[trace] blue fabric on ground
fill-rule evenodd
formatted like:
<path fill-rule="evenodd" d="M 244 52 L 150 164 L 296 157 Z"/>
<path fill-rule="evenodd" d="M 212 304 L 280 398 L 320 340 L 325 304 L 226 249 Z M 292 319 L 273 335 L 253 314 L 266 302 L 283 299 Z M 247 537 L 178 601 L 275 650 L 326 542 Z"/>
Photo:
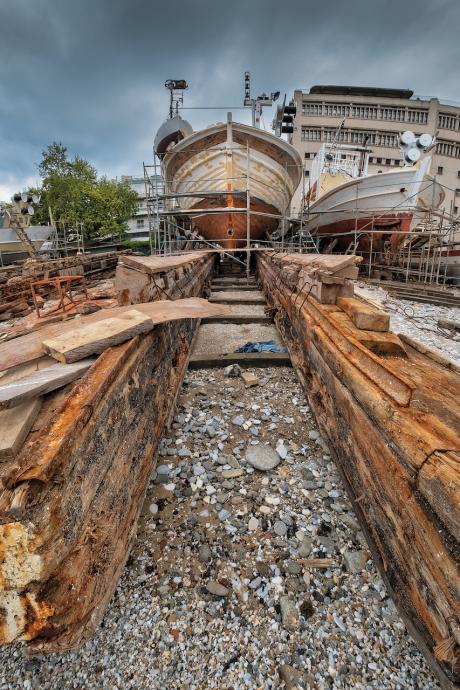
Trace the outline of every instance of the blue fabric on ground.
<path fill-rule="evenodd" d="M 281 347 L 273 340 L 269 341 L 255 342 L 249 342 L 235 350 L 236 353 L 245 353 L 268 352 L 285 352 L 285 349 Z"/>

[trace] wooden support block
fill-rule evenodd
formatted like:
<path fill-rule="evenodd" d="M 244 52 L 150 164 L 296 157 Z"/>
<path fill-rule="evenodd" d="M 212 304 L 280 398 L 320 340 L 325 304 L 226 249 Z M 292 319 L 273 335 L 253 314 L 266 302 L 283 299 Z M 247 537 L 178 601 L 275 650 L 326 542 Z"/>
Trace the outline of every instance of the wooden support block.
<path fill-rule="evenodd" d="M 81 360 L 81 361 L 71 364 L 55 364 L 44 369 L 39 370 L 21 379 L 0 385 L 0 410 L 15 407 L 27 400 L 34 398 L 64 386 L 82 376 L 94 362 L 95 358 Z"/>
<path fill-rule="evenodd" d="M 342 312 L 332 312 L 330 315 L 331 319 L 339 325 L 344 333 L 356 339 L 365 347 L 377 355 L 406 357 L 407 353 L 402 342 L 398 336 L 392 332 L 384 333 L 363 330 L 356 327 L 348 315 Z"/>
<path fill-rule="evenodd" d="M 388 332 L 390 320 L 390 315 L 382 310 L 378 310 L 368 306 L 356 298 L 350 298 L 338 297 L 337 304 L 350 318 L 356 327 L 363 330 L 382 332 Z"/>
<path fill-rule="evenodd" d="M 56 338 L 43 341 L 43 349 L 60 362 L 70 363 L 80 360 L 92 354 L 100 353 L 108 348 L 122 343 L 138 335 L 153 330 L 153 320 L 138 310 L 130 310 L 119 317 L 108 318 L 101 321 L 96 324 L 92 324 L 79 329 L 72 330 L 65 334 Z"/>
<path fill-rule="evenodd" d="M 20 449 L 36 418 L 40 410 L 42 400 L 39 398 L 24 402 L 15 408 L 0 411 L 0 460 L 13 459 Z"/>
<path fill-rule="evenodd" d="M 339 279 L 335 280 L 333 276 L 326 279 L 312 279 L 304 282 L 302 292 L 307 293 L 316 299 L 319 303 L 332 305 L 336 304 L 337 299 L 341 297 L 352 297 L 354 293 L 354 287 L 352 283 L 345 279 Z"/>

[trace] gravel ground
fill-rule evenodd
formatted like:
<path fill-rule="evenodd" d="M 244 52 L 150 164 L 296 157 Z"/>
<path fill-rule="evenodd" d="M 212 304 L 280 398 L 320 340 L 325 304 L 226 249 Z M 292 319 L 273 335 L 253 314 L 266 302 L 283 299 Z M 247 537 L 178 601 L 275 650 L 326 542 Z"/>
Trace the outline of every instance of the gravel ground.
<path fill-rule="evenodd" d="M 383 287 L 359 284 L 355 288 L 356 293 L 379 303 L 390 312 L 390 328 L 396 333 L 402 333 L 417 340 L 430 347 L 459 364 L 460 364 L 460 334 L 453 335 L 440 331 L 437 327 L 437 319 L 445 319 L 460 322 L 460 308 L 449 308 L 393 298 Z"/>
<path fill-rule="evenodd" d="M 252 370 L 259 380 L 258 386 L 246 389 L 241 378 L 227 378 L 222 369 L 190 372 L 183 388 L 172 428 L 163 440 L 158 465 L 150 483 L 140 523 L 138 539 L 102 625 L 93 639 L 76 652 L 45 658 L 25 659 L 17 646 L 0 651 L 0 689 L 168 689 L 262 690 L 301 687 L 319 690 L 336 688 L 406 690 L 434 690 L 439 688 L 401 622 L 372 561 L 343 486 L 315 424 L 293 370 L 282 368 Z M 308 559 L 322 559 L 323 568 L 311 567 Z M 270 469 L 255 470 L 250 462 Z"/>

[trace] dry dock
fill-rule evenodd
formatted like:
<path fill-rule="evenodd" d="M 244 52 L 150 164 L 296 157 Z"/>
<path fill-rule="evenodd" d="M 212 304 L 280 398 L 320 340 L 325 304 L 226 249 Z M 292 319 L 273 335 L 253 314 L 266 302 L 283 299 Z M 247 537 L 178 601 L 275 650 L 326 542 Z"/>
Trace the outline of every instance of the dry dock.
<path fill-rule="evenodd" d="M 139 515 L 143 541 L 131 552 L 140 562 L 125 573 L 121 590 L 128 611 L 134 610 L 129 587 L 137 580 L 141 599 L 154 596 L 151 627 L 141 613 L 122 622 L 142 647 L 148 630 L 156 672 L 150 676 L 142 662 L 131 688 L 149 680 L 161 687 L 201 687 L 295 687 L 295 674 L 308 687 L 437 687 L 419 659 L 420 680 L 410 680 L 394 654 L 386 665 L 382 661 L 393 635 L 401 635 L 387 591 L 414 640 L 444 687 L 455 687 L 459 680 L 459 604 L 458 537 L 460 374 L 452 363 L 388 331 L 381 313 L 354 299 L 355 257 L 292 255 L 258 251 L 257 270 L 248 283 L 241 275 L 217 276 L 217 253 L 199 252 L 162 258 L 120 257 L 115 284 L 118 305 L 77 319 L 90 325 L 122 309 L 137 309 L 154 319 L 151 330 L 103 351 L 79 380 L 39 396 L 39 409 L 20 444 L 1 463 L 0 634 L 4 643 L 23 642 L 32 653 L 62 652 L 86 642 L 81 659 L 92 649 L 90 640 L 103 618 L 134 542 Z M 0 344 L 0 362 L 10 382 L 24 378 L 24 367 L 49 365 L 41 344 L 70 325 L 49 324 Z M 196 642 L 192 623 L 203 629 L 198 637 L 213 656 L 207 686 L 199 666 L 187 676 L 188 637 Z M 368 618 L 381 628 L 381 649 L 366 656 L 364 672 L 361 651 L 348 659 L 345 649 L 367 636 Z M 267 650 L 268 661 L 252 650 L 246 667 L 241 660 L 258 619 L 271 624 L 280 657 L 272 654 L 266 630 L 257 634 L 259 650 Z M 238 345 L 274 339 L 286 352 L 234 353 Z M 249 448 L 272 449 L 270 467 L 256 468 L 248 458 Z M 350 620 L 334 607 L 351 585 Z M 380 608 L 365 592 L 374 591 L 394 618 L 378 622 Z M 215 637 L 222 639 L 222 651 L 211 646 L 203 612 Z M 106 617 L 110 631 L 114 624 L 114 602 Z M 177 407 L 175 403 L 188 367 L 190 372 Z M 242 368 L 239 377 L 223 369 L 233 364 Z M 192 307 L 189 298 L 208 297 L 209 301 Z M 232 633 L 238 636 L 234 656 L 229 656 Z M 326 618 L 328 625 L 314 643 L 314 634 Z M 13 671 L 23 677 L 24 670 L 10 658 Z M 192 611 L 180 607 L 180 589 Z M 253 386 L 240 375 L 245 372 L 257 379 Z M 50 667 L 43 661 L 43 688 Z M 167 625 L 157 617 L 164 607 Z M 199 593 L 204 603 L 193 612 Z M 174 677 L 167 669 L 177 659 Z M 403 647 L 417 661 L 416 651 Z"/>

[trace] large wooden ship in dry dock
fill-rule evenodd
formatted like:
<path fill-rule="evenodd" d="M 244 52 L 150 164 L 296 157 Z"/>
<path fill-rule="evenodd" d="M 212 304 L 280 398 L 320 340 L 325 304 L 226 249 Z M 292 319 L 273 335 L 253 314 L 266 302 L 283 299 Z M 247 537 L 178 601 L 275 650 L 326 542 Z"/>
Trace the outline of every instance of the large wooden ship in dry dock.
<path fill-rule="evenodd" d="M 301 180 L 301 158 L 297 151 L 288 143 L 263 130 L 234 122 L 220 123 L 194 133 L 189 133 L 178 118 L 171 118 L 159 131 L 156 138 L 156 150 L 162 155 L 164 175 L 168 190 L 174 197 L 176 210 L 188 211 L 193 225 L 202 236 L 227 248 L 237 248 L 246 245 L 247 239 L 256 240 L 264 239 L 276 229 L 288 209 L 293 195 Z M 186 132 L 186 136 L 176 144 L 171 137 L 171 120 L 175 121 L 177 132 Z"/>

